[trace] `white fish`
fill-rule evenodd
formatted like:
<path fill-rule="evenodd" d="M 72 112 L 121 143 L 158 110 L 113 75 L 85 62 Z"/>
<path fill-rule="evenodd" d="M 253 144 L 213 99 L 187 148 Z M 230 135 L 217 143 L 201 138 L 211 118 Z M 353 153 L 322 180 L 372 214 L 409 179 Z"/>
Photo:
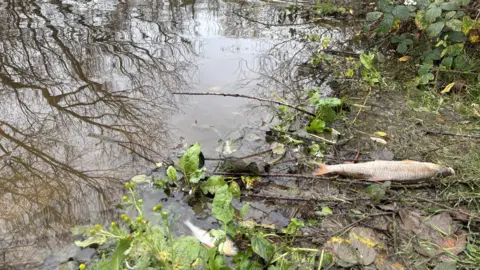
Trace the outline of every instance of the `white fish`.
<path fill-rule="evenodd" d="M 192 232 L 195 237 L 203 244 L 207 247 L 210 248 L 214 247 L 216 239 L 216 238 L 210 235 L 210 233 L 194 225 L 188 220 L 183 223 L 192 231 Z M 234 256 L 238 253 L 238 249 L 235 246 L 232 240 L 227 236 L 227 237 L 226 241 L 220 244 L 219 247 L 219 251 L 224 253 L 225 255 L 230 256 Z"/>

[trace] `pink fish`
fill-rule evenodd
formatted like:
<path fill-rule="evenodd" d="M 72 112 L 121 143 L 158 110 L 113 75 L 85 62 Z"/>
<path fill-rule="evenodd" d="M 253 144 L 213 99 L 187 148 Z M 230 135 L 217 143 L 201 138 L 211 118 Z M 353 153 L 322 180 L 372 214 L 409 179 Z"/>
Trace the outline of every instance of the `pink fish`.
<path fill-rule="evenodd" d="M 427 180 L 436 177 L 445 177 L 455 175 L 455 171 L 451 168 L 432 163 L 407 160 L 399 161 L 389 161 L 377 160 L 369 162 L 353 164 L 323 165 L 325 164 L 314 163 L 319 166 L 313 173 L 313 175 L 322 175 L 330 173 L 334 173 L 350 177 L 366 179 L 370 181 L 412 181 Z"/>

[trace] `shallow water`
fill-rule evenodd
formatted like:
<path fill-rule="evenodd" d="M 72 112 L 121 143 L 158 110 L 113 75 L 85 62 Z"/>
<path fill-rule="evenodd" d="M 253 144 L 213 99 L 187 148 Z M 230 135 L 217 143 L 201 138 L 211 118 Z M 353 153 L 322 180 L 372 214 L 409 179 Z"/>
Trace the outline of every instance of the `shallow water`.
<path fill-rule="evenodd" d="M 166 157 L 183 136 L 188 143 L 200 142 L 206 157 L 219 156 L 215 149 L 220 139 L 226 140 L 236 131 L 251 127 L 255 130 L 266 129 L 271 118 L 267 107 L 261 107 L 258 101 L 231 97 L 174 95 L 173 92 L 209 92 L 254 95 L 274 99 L 273 92 L 285 98 L 291 89 L 305 83 L 294 79 L 294 65 L 306 57 L 296 53 L 302 45 L 295 42 L 281 43 L 292 38 L 300 27 L 268 27 L 234 15 L 247 9 L 248 2 L 196 1 L 66 1 L 28 1 L 5 0 L 0 5 L 0 84 L 0 206 L 3 210 L 0 216 L 0 266 L 37 267 L 48 257 L 50 267 L 68 258 L 72 252 L 69 229 L 74 225 L 104 223 L 118 215 L 113 209 L 122 191 L 123 182 L 132 176 L 150 171 L 155 163 Z M 247 13 L 250 18 L 273 24 L 288 22 L 279 12 L 280 5 L 259 3 Z M 146 207 L 154 206 L 163 196 L 160 192 L 147 189 L 144 194 Z M 239 149 L 238 154 L 251 154 L 254 148 Z M 180 199 L 170 198 L 167 204 L 180 203 Z M 184 210 L 192 216 L 202 211 L 198 211 Z M 186 205 L 173 207 L 181 209 Z"/>

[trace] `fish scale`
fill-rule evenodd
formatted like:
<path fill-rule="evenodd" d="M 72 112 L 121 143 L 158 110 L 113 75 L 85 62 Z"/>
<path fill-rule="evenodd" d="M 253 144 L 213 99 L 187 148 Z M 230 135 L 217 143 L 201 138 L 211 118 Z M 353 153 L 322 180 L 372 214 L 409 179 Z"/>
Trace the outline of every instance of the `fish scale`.
<path fill-rule="evenodd" d="M 320 167 L 314 173 L 314 175 L 321 175 L 329 173 L 335 173 L 347 176 L 361 178 L 365 178 L 372 181 L 384 181 L 395 180 L 404 181 L 423 180 L 430 179 L 438 175 L 447 176 L 456 174 L 452 168 L 446 168 L 434 163 L 411 161 L 379 161 L 351 164 L 325 165 L 316 163 Z"/>

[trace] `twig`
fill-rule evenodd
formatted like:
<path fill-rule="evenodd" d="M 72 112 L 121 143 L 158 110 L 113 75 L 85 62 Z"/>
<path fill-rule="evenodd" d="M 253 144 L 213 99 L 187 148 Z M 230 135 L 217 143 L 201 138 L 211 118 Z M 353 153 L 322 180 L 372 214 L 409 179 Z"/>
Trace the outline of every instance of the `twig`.
<path fill-rule="evenodd" d="M 439 130 L 421 130 L 427 134 L 444 135 L 452 136 L 456 136 L 469 138 L 474 139 L 480 139 L 480 136 L 476 135 L 462 134 L 445 131 Z"/>
<path fill-rule="evenodd" d="M 248 193 L 248 194 L 241 195 L 245 197 L 250 197 L 259 198 L 267 200 L 274 200 L 276 201 L 281 200 L 288 201 L 309 202 L 342 202 L 351 203 L 360 200 L 371 200 L 371 198 L 356 198 L 355 200 L 343 198 L 336 198 L 334 197 L 322 199 L 318 198 L 303 198 L 295 197 L 273 196 L 261 194 L 258 194 Z"/>
<path fill-rule="evenodd" d="M 364 100 L 362 107 L 360 107 L 360 108 L 356 115 L 351 124 L 353 125 L 365 106 L 370 95 L 371 91 L 371 89 L 373 88 L 369 87 L 369 91 L 367 95 Z"/>
<path fill-rule="evenodd" d="M 289 107 L 296 110 L 315 117 L 316 115 L 310 112 L 300 108 L 299 107 L 276 101 L 267 99 L 250 96 L 239 94 L 218 93 L 208 92 L 196 92 L 192 93 L 182 92 L 174 92 L 171 94 L 178 95 L 212 95 L 216 96 L 235 97 L 251 99 L 264 102 L 268 102 Z"/>
<path fill-rule="evenodd" d="M 339 236 L 341 235 L 350 229 L 355 225 L 365 220 L 366 219 L 377 216 L 391 215 L 395 213 L 387 212 L 382 212 L 384 213 L 380 213 L 370 214 L 361 218 L 358 220 L 354 222 L 353 222 L 337 231 L 332 234 L 333 236 L 338 234 L 341 233 Z"/>

